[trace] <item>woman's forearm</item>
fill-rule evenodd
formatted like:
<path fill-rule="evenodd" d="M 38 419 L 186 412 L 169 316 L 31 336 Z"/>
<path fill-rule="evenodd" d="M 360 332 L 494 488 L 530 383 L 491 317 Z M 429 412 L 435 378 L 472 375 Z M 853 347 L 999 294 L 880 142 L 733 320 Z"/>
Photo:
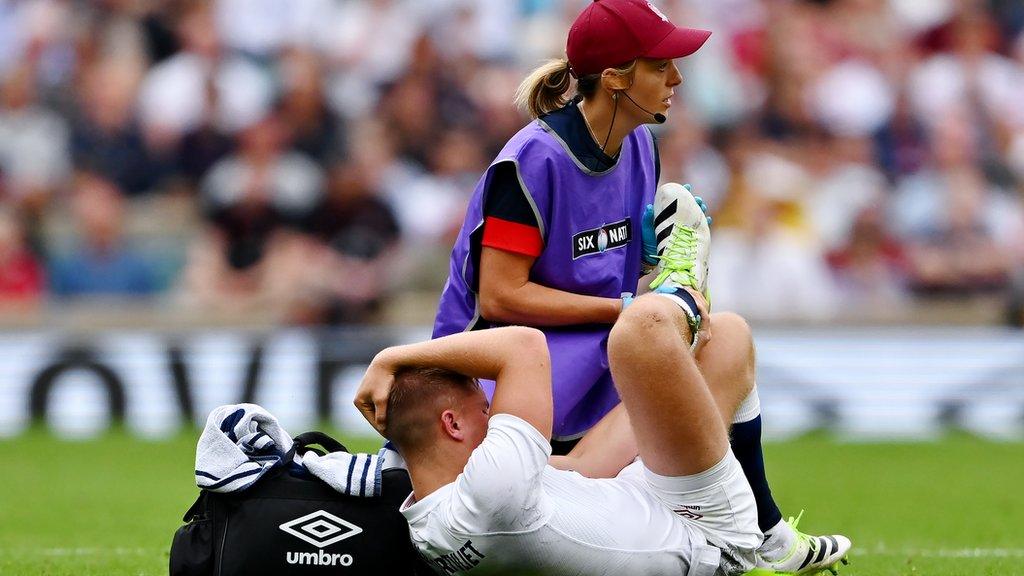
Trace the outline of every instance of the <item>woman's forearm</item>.
<path fill-rule="evenodd" d="M 622 307 L 622 299 L 582 295 L 555 289 L 531 282 L 527 282 L 521 286 L 513 288 L 507 286 L 498 294 L 481 294 L 481 314 L 485 319 L 497 322 L 535 326 L 554 326 L 593 323 L 612 324 L 617 319 Z"/>
<path fill-rule="evenodd" d="M 542 285 L 532 281 L 530 277 L 535 258 L 491 248 L 484 247 L 481 254 L 479 282 L 479 300 L 481 317 L 494 322 L 535 326 L 555 326 L 592 323 L 613 324 L 621 311 L 622 303 L 620 299 L 577 294 Z"/>

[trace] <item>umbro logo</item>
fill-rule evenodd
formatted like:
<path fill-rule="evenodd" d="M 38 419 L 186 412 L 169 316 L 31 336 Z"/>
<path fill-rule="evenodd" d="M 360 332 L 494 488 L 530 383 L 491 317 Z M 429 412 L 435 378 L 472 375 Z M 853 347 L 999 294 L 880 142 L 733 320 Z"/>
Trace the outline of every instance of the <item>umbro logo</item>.
<path fill-rule="evenodd" d="M 363 529 L 343 519 L 322 510 L 311 513 L 278 526 L 281 530 L 319 548 L 323 548 L 340 541 L 362 533 Z"/>

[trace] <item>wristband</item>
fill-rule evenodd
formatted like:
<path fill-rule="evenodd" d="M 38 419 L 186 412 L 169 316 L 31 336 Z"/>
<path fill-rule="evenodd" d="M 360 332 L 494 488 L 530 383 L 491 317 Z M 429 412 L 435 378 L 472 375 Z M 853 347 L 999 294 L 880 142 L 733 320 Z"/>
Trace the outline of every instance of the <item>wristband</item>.
<path fill-rule="evenodd" d="M 628 306 L 634 301 L 635 297 L 630 293 L 623 293 L 620 298 L 622 303 L 620 313 L 625 311 Z"/>

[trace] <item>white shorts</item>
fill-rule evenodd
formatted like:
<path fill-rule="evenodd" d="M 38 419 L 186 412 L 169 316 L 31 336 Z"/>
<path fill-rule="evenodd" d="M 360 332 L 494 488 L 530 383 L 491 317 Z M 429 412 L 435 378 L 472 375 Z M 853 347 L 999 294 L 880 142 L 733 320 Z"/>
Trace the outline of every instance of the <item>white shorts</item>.
<path fill-rule="evenodd" d="M 684 521 L 704 535 L 708 542 L 722 550 L 722 566 L 726 573 L 742 573 L 754 568 L 756 550 L 764 540 L 757 523 L 756 501 L 740 465 L 730 450 L 722 460 L 710 469 L 695 475 L 676 477 L 661 476 L 647 469 L 639 459 L 624 469 L 618 477 L 639 485 L 659 499 Z"/>

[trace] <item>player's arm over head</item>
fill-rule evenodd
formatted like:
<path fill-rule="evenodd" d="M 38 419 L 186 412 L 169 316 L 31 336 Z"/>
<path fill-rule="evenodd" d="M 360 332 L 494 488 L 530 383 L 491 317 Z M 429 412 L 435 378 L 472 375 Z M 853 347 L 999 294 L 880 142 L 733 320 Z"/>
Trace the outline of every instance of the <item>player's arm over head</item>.
<path fill-rule="evenodd" d="M 544 334 L 538 330 L 522 327 L 507 327 L 456 334 L 434 340 L 385 349 L 375 357 L 356 395 L 355 403 L 362 413 L 381 433 L 396 434 L 390 423 L 390 405 L 406 412 L 394 416 L 416 423 L 419 412 L 425 409 L 431 420 L 449 407 L 479 400 L 479 387 L 471 384 L 474 378 L 495 379 L 496 387 L 490 412 L 512 414 L 531 424 L 546 438 L 551 438 L 552 409 L 550 359 Z M 392 393 L 398 394 L 392 403 Z M 413 397 L 415 402 L 404 400 Z"/>

